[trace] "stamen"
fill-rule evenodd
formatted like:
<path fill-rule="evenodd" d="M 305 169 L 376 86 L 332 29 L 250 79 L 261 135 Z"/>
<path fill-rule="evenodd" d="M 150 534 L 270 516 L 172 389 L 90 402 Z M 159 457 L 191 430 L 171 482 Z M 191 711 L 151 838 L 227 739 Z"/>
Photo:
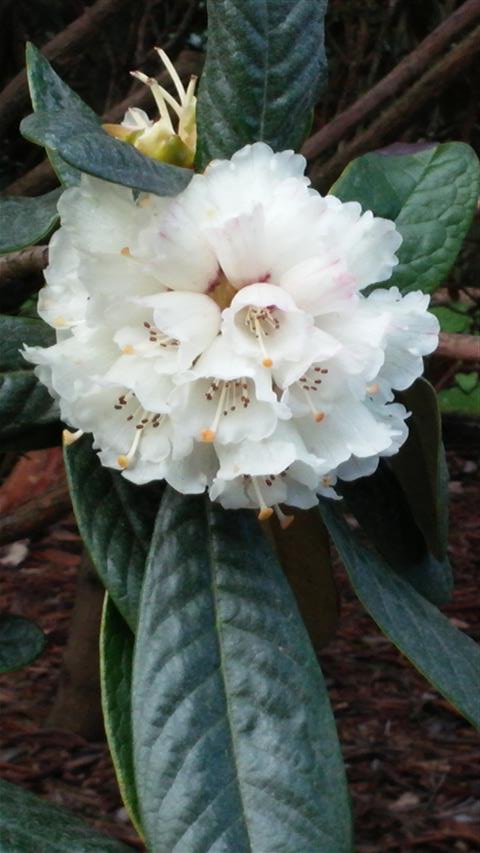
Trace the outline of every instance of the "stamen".
<path fill-rule="evenodd" d="M 67 447 L 74 443 L 84 435 L 84 431 L 80 429 L 74 432 L 68 431 L 70 430 L 65 429 L 62 433 L 63 444 Z"/>
<path fill-rule="evenodd" d="M 149 87 L 157 105 L 161 117 L 164 121 L 169 131 L 173 135 L 175 132 L 170 118 L 162 88 L 155 79 L 149 77 L 142 72 L 138 71 L 131 71 L 130 74 L 137 79 Z"/>
<path fill-rule="evenodd" d="M 283 512 L 277 503 L 274 507 L 275 513 L 279 521 L 280 525 L 283 530 L 287 529 L 293 522 L 295 520 L 293 515 L 288 515 Z"/>
<path fill-rule="evenodd" d="M 251 477 L 252 484 L 259 506 L 259 511 L 257 516 L 260 521 L 264 521 L 271 517 L 274 510 L 266 505 L 259 487 L 256 477 Z"/>
<path fill-rule="evenodd" d="M 378 383 L 374 383 L 366 386 L 366 390 L 368 395 L 374 396 L 379 393 L 380 387 Z"/>
<path fill-rule="evenodd" d="M 130 256 L 130 250 L 128 246 L 126 246 L 121 249 L 120 254 L 124 256 Z"/>
<path fill-rule="evenodd" d="M 215 439 L 221 415 L 224 408 L 224 402 L 230 383 L 224 381 L 214 418 L 210 427 L 202 430 L 201 435 L 203 442 L 212 443 Z M 211 384 L 209 391 L 213 388 L 214 392 L 219 388 L 217 384 L 215 388 L 215 383 Z M 208 397 L 208 391 L 207 393 L 207 399 L 211 399 L 213 397 Z"/>

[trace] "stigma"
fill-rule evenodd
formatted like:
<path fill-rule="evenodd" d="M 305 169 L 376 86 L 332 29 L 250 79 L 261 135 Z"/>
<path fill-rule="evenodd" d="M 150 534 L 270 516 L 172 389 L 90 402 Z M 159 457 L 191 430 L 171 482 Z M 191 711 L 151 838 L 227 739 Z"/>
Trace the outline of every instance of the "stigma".
<path fill-rule="evenodd" d="M 248 380 L 244 377 L 232 380 L 223 380 L 213 379 L 205 393 L 206 400 L 210 402 L 216 400 L 216 406 L 214 416 L 210 425 L 201 431 L 201 438 L 203 442 L 209 443 L 213 443 L 216 439 L 219 426 L 222 419 L 232 415 L 241 408 L 247 409 L 250 404 L 251 400 L 248 389 Z"/>

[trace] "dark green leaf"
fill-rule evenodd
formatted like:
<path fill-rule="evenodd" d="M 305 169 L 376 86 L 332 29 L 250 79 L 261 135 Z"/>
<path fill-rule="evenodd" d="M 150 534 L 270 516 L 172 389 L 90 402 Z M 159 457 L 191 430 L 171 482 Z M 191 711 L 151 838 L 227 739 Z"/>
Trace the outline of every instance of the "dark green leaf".
<path fill-rule="evenodd" d="M 222 851 L 226 853 L 297 853 L 306 850 L 339 853 L 351 850 L 348 796 L 334 722 L 321 672 L 287 583 L 252 513 L 227 511 L 210 504 L 203 496 L 183 496 L 167 490 L 157 521 L 145 577 L 135 649 L 133 687 L 133 720 L 136 778 L 148 848 L 151 853 Z"/>
<path fill-rule="evenodd" d="M 11 446 L 9 442 L 16 439 L 20 434 L 28 432 L 37 427 L 49 429 L 57 424 L 59 417 L 59 411 L 56 403 L 52 398 L 44 385 L 39 382 L 33 371 L 28 370 L 17 370 L 0 374 L 0 442 L 1 450 Z"/>
<path fill-rule="evenodd" d="M 16 251 L 36 243 L 49 235 L 58 222 L 57 203 L 62 191 L 58 188 L 45 195 L 33 198 L 13 196 L 0 196 L 0 220 L 1 224 L 0 241 L 0 254 Z"/>
<path fill-rule="evenodd" d="M 326 60 L 324 46 L 324 18 L 327 0 L 261 0 L 208 0 L 208 44 L 206 61 L 200 84 L 198 110 L 199 140 L 199 164 L 202 169 L 213 157 L 229 157 L 245 144 L 262 139 L 276 150 L 300 147 L 305 137 L 320 87 L 326 77 Z"/>
<path fill-rule="evenodd" d="M 432 554 L 439 560 L 443 560 L 446 554 L 448 539 L 448 473 L 441 433 L 441 420 L 436 393 L 430 384 L 424 378 L 419 378 L 409 389 L 398 394 L 398 398 L 412 414 L 408 420 L 409 432 L 408 439 L 397 455 L 391 458 L 390 464 L 404 492 L 416 523 L 420 529 Z"/>
<path fill-rule="evenodd" d="M 160 502 L 163 485 L 158 483 L 140 487 L 130 483 L 119 472 L 102 466 L 87 437 L 83 437 L 65 450 L 65 462 L 74 509 L 81 534 L 98 574 L 119 610 L 132 630 L 136 628 L 141 586 L 156 513 Z"/>
<path fill-rule="evenodd" d="M 474 150 L 464 143 L 453 143 L 425 146 L 413 153 L 372 152 L 351 162 L 330 191 L 344 201 L 356 200 L 366 209 L 372 210 L 374 214 L 394 220 L 403 238 L 403 242 L 398 253 L 399 262 L 387 286 L 397 285 L 402 292 L 419 289 L 429 293 L 443 283 L 457 256 L 475 212 L 480 188 L 480 165 Z"/>
<path fill-rule="evenodd" d="M 193 171 L 157 161 L 142 154 L 131 145 L 113 138 L 99 126 L 81 117 L 58 112 L 36 112 L 22 121 L 21 128 L 22 134 L 31 141 L 57 151 L 66 162 L 89 174 L 142 191 L 154 193 L 161 196 L 175 196 L 187 186 L 193 175 Z"/>
<path fill-rule="evenodd" d="M 40 655 L 45 645 L 45 638 L 43 633 L 34 622 L 21 616 L 2 612 L 0 616 L 0 672 L 7 672 L 16 670 L 28 665 Z"/>
<path fill-rule="evenodd" d="M 24 370 L 29 366 L 19 350 L 25 345 L 47 347 L 55 343 L 55 333 L 53 329 L 41 320 L 15 316 L 0 315 L 0 337 L 1 341 L 0 356 L 0 372 L 19 369 Z"/>
<path fill-rule="evenodd" d="M 456 629 L 442 613 L 414 590 L 412 586 L 356 540 L 355 535 L 330 502 L 323 500 L 321 504 L 321 513 L 341 558 L 345 565 L 356 593 L 364 606 L 381 629 L 424 676 L 468 719 L 475 725 L 480 725 L 480 707 L 476 687 L 480 679 L 480 649 L 471 638 Z"/>
<path fill-rule="evenodd" d="M 80 116 L 85 120 L 93 124 L 99 124 L 100 119 L 93 111 L 56 73 L 48 61 L 34 45 L 27 43 L 26 52 L 26 62 L 29 87 L 34 111 L 59 112 L 71 117 Z M 47 154 L 56 173 L 64 185 L 71 186 L 79 182 L 81 173 L 75 168 L 68 164 L 55 150 L 47 148 Z"/>
<path fill-rule="evenodd" d="M 134 776 L 131 716 L 131 690 L 134 636 L 107 593 L 105 599 L 100 638 L 100 663 L 103 713 L 106 733 L 120 791 L 130 817 L 137 830 L 141 834 L 141 824 Z"/>
<path fill-rule="evenodd" d="M 412 584 L 415 589 L 435 604 L 442 605 L 450 600 L 453 584 L 451 568 L 447 556 L 440 561 L 428 552 L 425 540 L 416 524 L 405 496 L 396 478 L 387 465 L 385 461 L 381 460 L 379 467 L 373 475 L 350 482 L 342 482 L 338 488 L 339 492 L 345 497 L 348 507 L 355 516 L 372 543 L 393 569 Z"/>
<path fill-rule="evenodd" d="M 0 833 L 2 853 L 128 853 L 131 849 L 109 837 L 92 829 L 84 822 L 64 809 L 47 802 L 19 787 L 0 780 L 0 797 L 2 806 L 0 812 Z"/>

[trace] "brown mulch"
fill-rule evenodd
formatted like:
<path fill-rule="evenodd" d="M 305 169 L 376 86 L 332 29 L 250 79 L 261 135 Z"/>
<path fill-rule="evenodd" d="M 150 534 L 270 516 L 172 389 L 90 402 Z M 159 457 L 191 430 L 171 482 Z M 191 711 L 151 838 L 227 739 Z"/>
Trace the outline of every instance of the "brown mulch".
<path fill-rule="evenodd" d="M 321 655 L 339 729 L 355 812 L 357 853 L 400 851 L 448 853 L 480 850 L 480 788 L 479 773 L 480 743 L 473 729 L 420 677 L 381 634 L 356 601 L 342 572 L 338 575 L 342 607 L 338 634 Z M 38 537 L 0 548 L 0 607 L 33 618 L 47 634 L 47 650 L 31 667 L 0 677 L 0 700 L 2 704 L 2 737 L 0 743 L 0 776 L 68 808 L 87 819 L 93 825 L 137 849 L 144 850 L 129 823 L 118 792 L 105 742 L 90 743 L 77 735 L 44 726 L 56 690 L 74 594 L 81 545 L 72 515 L 67 515 Z M 477 466 L 471 449 L 449 454 L 451 477 L 451 557 L 456 576 L 454 600 L 444 611 L 456 626 L 479 639 L 480 633 L 475 556 L 479 551 Z M 48 469 L 59 476 L 54 452 L 48 450 L 48 455 L 32 462 L 34 473 Z M 29 480 L 29 496 L 34 488 L 35 475 Z"/>

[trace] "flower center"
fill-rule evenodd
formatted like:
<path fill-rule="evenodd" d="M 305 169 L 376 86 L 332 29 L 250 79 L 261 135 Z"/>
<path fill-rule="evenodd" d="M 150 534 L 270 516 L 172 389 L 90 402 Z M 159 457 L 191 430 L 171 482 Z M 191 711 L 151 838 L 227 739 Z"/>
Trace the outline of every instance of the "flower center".
<path fill-rule="evenodd" d="M 225 308 L 229 307 L 237 291 L 222 272 L 219 275 L 209 289 L 208 294 L 213 301 L 217 304 L 222 312 Z"/>
<path fill-rule="evenodd" d="M 210 427 L 206 428 L 201 431 L 201 436 L 203 441 L 209 443 L 214 442 L 217 434 L 219 424 L 222 417 L 226 417 L 235 412 L 240 408 L 248 408 L 251 401 L 248 391 L 248 382 L 245 377 L 233 380 L 223 380 L 213 379 L 205 393 L 205 397 L 209 402 L 214 400 L 218 396 L 215 413 L 212 421 Z"/>
<path fill-rule="evenodd" d="M 318 391 L 322 382 L 322 376 L 328 375 L 328 370 L 317 365 L 309 368 L 300 378 L 297 382 L 303 393 L 307 401 L 315 421 L 319 423 L 323 421 L 326 413 L 316 408 L 312 394 Z"/>

